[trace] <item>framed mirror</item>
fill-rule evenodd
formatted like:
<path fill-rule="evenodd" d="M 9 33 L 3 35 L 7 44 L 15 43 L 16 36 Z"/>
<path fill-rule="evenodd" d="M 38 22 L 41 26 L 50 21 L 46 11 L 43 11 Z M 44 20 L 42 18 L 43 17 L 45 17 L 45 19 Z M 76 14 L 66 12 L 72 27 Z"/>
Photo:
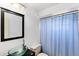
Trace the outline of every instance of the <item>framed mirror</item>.
<path fill-rule="evenodd" d="M 22 38 L 24 37 L 24 15 L 11 11 L 3 8 L 1 8 L 1 41 L 5 41 L 10 40 Z"/>

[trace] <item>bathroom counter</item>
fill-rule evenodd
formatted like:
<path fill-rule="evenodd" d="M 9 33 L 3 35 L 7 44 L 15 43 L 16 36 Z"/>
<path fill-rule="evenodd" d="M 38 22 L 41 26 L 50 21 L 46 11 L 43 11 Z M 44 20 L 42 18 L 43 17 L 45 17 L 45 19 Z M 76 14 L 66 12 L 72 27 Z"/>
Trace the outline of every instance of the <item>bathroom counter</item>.
<path fill-rule="evenodd" d="M 22 53 L 17 53 L 17 52 L 7 55 L 10 56 L 35 56 L 35 52 L 34 52 L 29 49 L 28 48 L 26 52 L 26 50 L 21 52 Z"/>
<path fill-rule="evenodd" d="M 8 51 L 8 56 L 35 56 L 35 52 L 34 52 L 26 47 L 27 46 L 20 45 L 18 46 L 17 46 L 13 48 Z"/>

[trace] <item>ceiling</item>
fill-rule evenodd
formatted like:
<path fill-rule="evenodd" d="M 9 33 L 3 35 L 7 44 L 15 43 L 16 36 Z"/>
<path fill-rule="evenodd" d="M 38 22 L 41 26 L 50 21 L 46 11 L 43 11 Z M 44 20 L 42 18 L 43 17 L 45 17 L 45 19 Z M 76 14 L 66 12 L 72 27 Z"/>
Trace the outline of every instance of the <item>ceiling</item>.
<path fill-rule="evenodd" d="M 49 7 L 57 5 L 57 3 L 26 3 L 23 5 L 27 6 L 27 4 L 31 7 L 35 9 L 35 10 L 39 12 Z"/>

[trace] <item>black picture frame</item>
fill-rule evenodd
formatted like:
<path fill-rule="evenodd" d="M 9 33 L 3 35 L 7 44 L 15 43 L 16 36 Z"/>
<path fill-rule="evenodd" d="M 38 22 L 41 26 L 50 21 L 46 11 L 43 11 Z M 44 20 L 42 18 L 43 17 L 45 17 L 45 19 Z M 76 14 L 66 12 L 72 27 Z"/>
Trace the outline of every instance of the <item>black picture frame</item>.
<path fill-rule="evenodd" d="M 21 38 L 24 38 L 24 15 L 10 10 L 0 7 L 1 9 L 1 42 L 6 41 L 13 40 Z M 10 13 L 15 15 L 23 17 L 22 18 L 22 36 L 14 37 L 8 38 L 4 38 L 4 12 Z"/>

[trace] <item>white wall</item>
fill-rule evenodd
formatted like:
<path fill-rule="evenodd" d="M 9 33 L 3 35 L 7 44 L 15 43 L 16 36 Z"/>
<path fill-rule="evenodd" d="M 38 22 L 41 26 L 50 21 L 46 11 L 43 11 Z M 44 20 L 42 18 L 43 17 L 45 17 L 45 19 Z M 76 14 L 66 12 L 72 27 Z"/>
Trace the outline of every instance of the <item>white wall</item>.
<path fill-rule="evenodd" d="M 70 11 L 75 10 L 79 10 L 79 3 L 62 3 L 58 4 L 48 8 L 41 11 L 39 13 L 40 18 L 45 17 L 47 17 L 53 15 L 64 13 Z"/>
<path fill-rule="evenodd" d="M 39 29 L 39 22 L 40 20 L 37 12 L 31 8 L 30 7 L 29 5 L 26 10 L 25 20 L 26 18 L 25 23 L 25 36 L 26 44 L 29 48 L 34 47 L 38 45 L 39 45 L 40 41 L 40 36 L 39 32 L 40 34 Z"/>
<path fill-rule="evenodd" d="M 39 35 L 39 18 L 36 12 L 32 9 L 30 7 L 25 9 L 25 7 L 24 9 L 21 5 L 17 4 L 11 4 L 13 5 L 9 4 L 0 4 L 0 6 L 14 11 L 22 14 L 25 14 L 25 21 L 24 19 L 25 23 L 25 30 L 24 34 L 25 32 L 25 37 L 24 37 L 26 45 L 29 47 L 31 47 L 39 44 L 39 38 L 40 40 Z M 14 47 L 22 44 L 24 42 L 22 41 L 23 39 L 24 38 L 20 39 L 18 39 L 9 41 L 1 42 L 0 43 L 0 55 L 7 55 L 9 50 Z"/>

